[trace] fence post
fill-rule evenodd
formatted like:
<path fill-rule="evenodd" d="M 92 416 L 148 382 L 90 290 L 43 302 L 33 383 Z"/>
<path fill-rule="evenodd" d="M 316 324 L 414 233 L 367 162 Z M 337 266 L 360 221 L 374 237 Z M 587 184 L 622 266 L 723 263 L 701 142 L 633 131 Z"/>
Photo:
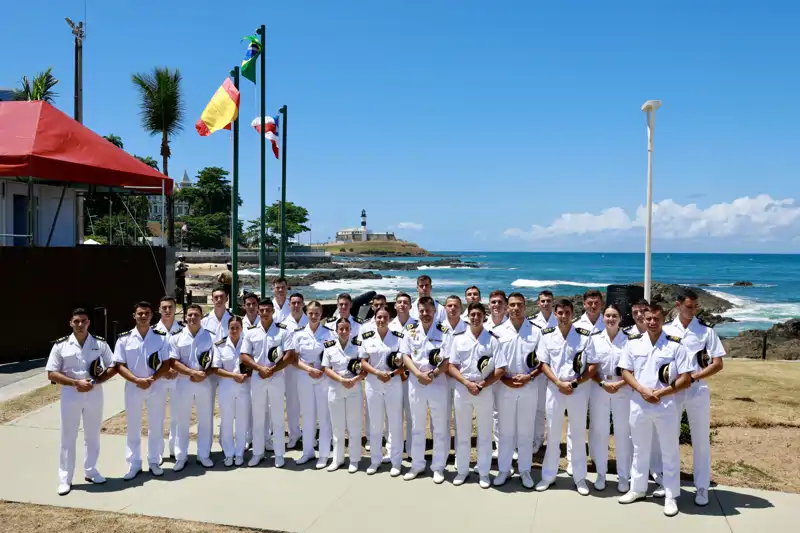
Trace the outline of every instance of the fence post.
<path fill-rule="evenodd" d="M 769 333 L 765 332 L 763 337 L 762 344 L 762 360 L 766 360 L 767 358 L 767 344 L 768 334 Z"/>

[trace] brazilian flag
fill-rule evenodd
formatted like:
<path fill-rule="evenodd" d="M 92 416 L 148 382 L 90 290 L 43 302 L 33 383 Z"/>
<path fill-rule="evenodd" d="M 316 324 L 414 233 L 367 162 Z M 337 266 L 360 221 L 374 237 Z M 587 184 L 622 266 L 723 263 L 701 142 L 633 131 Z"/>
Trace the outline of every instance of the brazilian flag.
<path fill-rule="evenodd" d="M 258 38 L 254 35 L 244 36 L 242 40 L 247 40 L 249 43 L 246 53 L 241 65 L 241 76 L 256 84 L 256 61 L 262 51 L 262 45 Z"/>

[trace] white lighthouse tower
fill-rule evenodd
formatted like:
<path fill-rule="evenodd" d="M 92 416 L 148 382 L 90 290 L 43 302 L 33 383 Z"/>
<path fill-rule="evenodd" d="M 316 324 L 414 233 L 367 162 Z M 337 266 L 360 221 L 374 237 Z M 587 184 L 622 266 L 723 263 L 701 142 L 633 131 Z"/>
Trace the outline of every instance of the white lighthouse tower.
<path fill-rule="evenodd" d="M 362 241 L 366 242 L 367 240 L 367 229 L 366 214 L 366 210 L 362 208 L 361 219 L 361 225 Z"/>

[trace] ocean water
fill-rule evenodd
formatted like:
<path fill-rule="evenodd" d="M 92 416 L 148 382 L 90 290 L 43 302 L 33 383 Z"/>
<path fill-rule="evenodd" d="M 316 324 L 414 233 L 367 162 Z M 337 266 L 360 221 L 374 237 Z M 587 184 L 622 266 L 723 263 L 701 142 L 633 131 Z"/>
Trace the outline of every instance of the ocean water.
<path fill-rule="evenodd" d="M 375 271 L 390 277 L 378 280 L 348 280 L 319 282 L 301 289 L 306 298 L 330 299 L 340 292 L 349 292 L 354 295 L 373 290 L 390 298 L 402 291 L 415 295 L 416 277 L 424 272 L 432 277 L 434 296 L 441 299 L 451 294 L 462 296 L 469 285 L 479 286 L 486 300 L 491 290 L 518 291 L 533 299 L 545 287 L 558 295 L 569 295 L 581 293 L 590 288 L 604 289 L 609 284 L 643 282 L 644 254 L 603 253 L 463 252 L 437 252 L 437 258 L 355 258 L 334 257 L 335 265 L 346 269 L 349 262 L 370 259 L 397 262 L 415 262 L 420 264 L 420 271 L 387 270 Z M 716 328 L 720 335 L 731 336 L 744 329 L 767 329 L 774 323 L 800 317 L 800 255 L 756 254 L 653 254 L 652 266 L 654 281 L 695 286 L 706 284 L 703 288 L 733 303 L 735 307 L 724 314 L 739 322 L 720 324 Z M 454 268 L 428 266 L 438 258 L 453 258 L 478 263 L 480 268 Z M 753 287 L 734 287 L 736 280 L 753 282 Z M 305 274 L 311 270 L 298 270 L 291 274 Z"/>

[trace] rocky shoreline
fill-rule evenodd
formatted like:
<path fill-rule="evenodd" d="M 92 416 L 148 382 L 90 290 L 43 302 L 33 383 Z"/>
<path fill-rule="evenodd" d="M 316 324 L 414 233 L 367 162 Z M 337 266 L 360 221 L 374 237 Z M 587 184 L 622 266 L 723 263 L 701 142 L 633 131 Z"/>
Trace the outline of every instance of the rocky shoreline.
<path fill-rule="evenodd" d="M 794 361 L 800 359 L 800 319 L 791 319 L 783 323 L 776 324 L 768 330 L 743 330 L 737 337 L 721 340 L 729 357 L 735 358 L 793 360 Z"/>

